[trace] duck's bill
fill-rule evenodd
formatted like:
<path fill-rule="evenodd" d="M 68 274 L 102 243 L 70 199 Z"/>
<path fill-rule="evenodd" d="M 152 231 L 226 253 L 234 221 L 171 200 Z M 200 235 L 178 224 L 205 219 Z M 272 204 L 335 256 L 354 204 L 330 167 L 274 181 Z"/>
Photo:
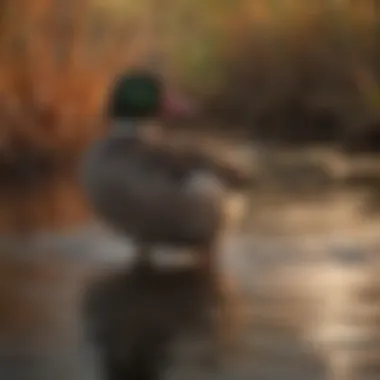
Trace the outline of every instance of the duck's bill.
<path fill-rule="evenodd" d="M 167 92 L 165 95 L 162 108 L 162 112 L 164 117 L 175 118 L 188 118 L 194 116 L 198 113 L 198 107 L 192 102 L 181 95 L 175 92 Z"/>

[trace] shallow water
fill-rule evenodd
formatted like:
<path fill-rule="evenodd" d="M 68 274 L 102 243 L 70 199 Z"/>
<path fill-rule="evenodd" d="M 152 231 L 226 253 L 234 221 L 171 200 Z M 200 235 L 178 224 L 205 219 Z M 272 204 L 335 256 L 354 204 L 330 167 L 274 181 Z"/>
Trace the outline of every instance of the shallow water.
<path fill-rule="evenodd" d="M 362 211 L 367 192 L 356 190 L 333 190 L 322 193 L 292 194 L 292 188 L 286 193 L 272 185 L 255 190 L 250 196 L 252 215 L 239 230 L 225 236 L 221 249 L 222 269 L 235 285 L 242 300 L 241 349 L 215 373 L 203 367 L 198 355 L 173 355 L 171 368 L 166 379 L 227 379 L 362 380 L 380 378 L 380 370 L 373 364 L 380 362 L 380 302 L 380 289 L 377 278 L 380 241 L 379 233 L 380 221 L 377 217 L 370 218 Z M 75 187 L 64 181 L 58 191 L 50 191 L 46 194 L 38 193 L 23 204 L 15 200 L 2 202 L 0 253 L 0 379 L 16 379 L 101 380 L 96 353 L 86 342 L 80 312 L 83 291 L 96 278 L 128 264 L 133 257 L 133 247 L 98 224 L 84 224 L 90 217 Z M 30 232 L 27 238 L 12 237 L 10 219 L 17 224 L 20 218 L 13 218 L 18 212 L 30 215 L 30 220 L 24 227 Z M 171 266 L 188 264 L 162 249 L 156 257 L 158 265 Z M 373 292 L 372 298 L 364 297 L 365 292 Z M 189 346 L 195 342 L 182 343 Z"/>
<path fill-rule="evenodd" d="M 343 234 L 344 229 L 333 235 L 319 231 L 299 236 L 247 234 L 227 236 L 222 247 L 223 269 L 237 284 L 244 301 L 243 351 L 217 374 L 210 373 L 199 364 L 199 358 L 184 364 L 177 358 L 167 379 L 199 378 L 236 379 L 327 379 L 326 370 L 338 372 L 334 379 L 340 380 L 344 369 L 337 370 L 334 360 L 346 355 L 351 363 L 353 355 L 344 348 L 334 348 L 345 335 L 350 336 L 350 327 L 337 338 L 323 338 L 331 329 L 338 330 L 350 314 L 348 294 L 362 283 L 374 284 L 374 272 L 367 269 L 377 265 L 377 236 L 366 231 Z M 132 248 L 98 225 L 70 231 L 65 234 L 42 235 L 35 241 L 29 240 L 23 248 L 13 246 L 14 254 L 6 256 L 4 248 L 0 273 L 3 283 L 7 281 L 7 290 L 3 292 L 2 305 L 8 305 L 9 317 L 3 311 L 0 351 L 0 378 L 25 379 L 95 379 L 99 375 L 93 353 L 84 341 L 79 312 L 82 291 L 93 277 L 119 267 L 132 257 Z M 175 265 L 169 254 L 161 253 L 161 265 Z M 41 254 L 32 260 L 30 254 L 34 247 Z M 373 333 L 378 330 L 368 322 L 363 322 Z M 12 243 L 8 241 L 7 252 L 11 252 Z M 21 307 L 16 318 L 14 307 Z M 22 252 L 30 252 L 26 259 Z M 319 309 L 320 318 L 316 318 Z"/>

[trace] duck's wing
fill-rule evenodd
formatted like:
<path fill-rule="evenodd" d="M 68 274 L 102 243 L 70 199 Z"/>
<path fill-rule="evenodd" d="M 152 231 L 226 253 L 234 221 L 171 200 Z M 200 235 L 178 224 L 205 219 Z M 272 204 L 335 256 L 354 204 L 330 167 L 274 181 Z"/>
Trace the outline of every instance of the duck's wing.
<path fill-rule="evenodd" d="M 177 179 L 182 179 L 186 178 L 193 173 L 200 171 L 209 173 L 215 176 L 227 186 L 234 189 L 241 189 L 250 187 L 253 181 L 252 174 L 229 162 L 219 160 L 204 152 L 199 149 L 176 150 L 160 147 L 156 147 L 151 153 L 152 158 L 155 163 L 170 176 Z"/>

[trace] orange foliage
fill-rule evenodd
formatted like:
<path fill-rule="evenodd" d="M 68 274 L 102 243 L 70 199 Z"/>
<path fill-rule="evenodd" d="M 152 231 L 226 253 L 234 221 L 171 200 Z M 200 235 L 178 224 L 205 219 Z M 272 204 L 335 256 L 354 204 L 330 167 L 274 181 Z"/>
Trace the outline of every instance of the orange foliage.
<path fill-rule="evenodd" d="M 0 172 L 2 183 L 0 189 L 0 232 L 5 233 L 25 233 L 47 229 L 56 229 L 83 222 L 89 217 L 89 211 L 75 179 L 68 174 L 75 166 L 85 146 L 103 130 L 104 125 L 102 111 L 109 85 L 116 74 L 140 54 L 136 43 L 130 44 L 128 25 L 120 25 L 108 15 L 98 14 L 88 0 L 63 1 L 43 0 L 6 0 L 1 3 L 0 18 Z"/>
<path fill-rule="evenodd" d="M 103 40 L 94 36 L 97 32 L 91 8 L 86 0 L 67 2 L 59 10 L 53 0 L 35 0 L 31 1 L 7 0 L 2 11 L 4 15 L 2 21 L 0 39 L 0 118 L 2 122 L 0 129 L 0 156 L 11 158 L 17 155 L 17 144 L 21 143 L 34 151 L 41 152 L 48 152 L 51 156 L 64 158 L 71 154 L 80 152 L 83 148 L 100 130 L 101 111 L 109 83 L 119 68 L 128 63 L 128 50 L 125 45 L 126 37 L 126 28 L 120 29 L 109 20 Z"/>

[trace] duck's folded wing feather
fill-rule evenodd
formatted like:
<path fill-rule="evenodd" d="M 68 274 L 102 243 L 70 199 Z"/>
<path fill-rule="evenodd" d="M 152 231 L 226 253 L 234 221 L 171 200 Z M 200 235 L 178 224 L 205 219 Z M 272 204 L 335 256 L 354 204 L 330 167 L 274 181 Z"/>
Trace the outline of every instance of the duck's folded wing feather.
<path fill-rule="evenodd" d="M 252 174 L 228 162 L 217 159 L 200 150 L 195 149 L 179 150 L 167 149 L 163 148 L 157 149 L 150 153 L 151 154 L 156 165 L 164 170 L 168 175 L 179 179 L 188 178 L 188 176 L 197 171 L 208 171 L 216 176 L 228 186 L 235 189 L 238 188 L 245 188 L 251 186 L 253 181 Z"/>

